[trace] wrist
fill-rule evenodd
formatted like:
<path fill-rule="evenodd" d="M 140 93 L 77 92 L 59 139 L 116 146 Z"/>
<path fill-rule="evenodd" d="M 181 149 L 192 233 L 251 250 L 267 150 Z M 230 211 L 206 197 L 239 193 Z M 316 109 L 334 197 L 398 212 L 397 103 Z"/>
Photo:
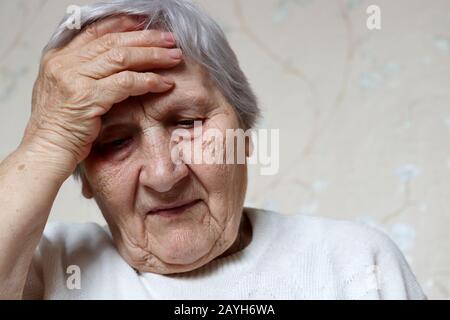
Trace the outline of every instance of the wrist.
<path fill-rule="evenodd" d="M 35 169 L 40 175 L 44 175 L 48 179 L 58 184 L 61 184 L 68 179 L 75 169 L 77 164 L 76 160 L 71 153 L 62 149 L 48 141 L 37 136 L 36 136 L 31 139 L 24 139 L 16 150 L 15 153 L 20 160 L 26 165 L 30 166 L 30 168 Z"/>

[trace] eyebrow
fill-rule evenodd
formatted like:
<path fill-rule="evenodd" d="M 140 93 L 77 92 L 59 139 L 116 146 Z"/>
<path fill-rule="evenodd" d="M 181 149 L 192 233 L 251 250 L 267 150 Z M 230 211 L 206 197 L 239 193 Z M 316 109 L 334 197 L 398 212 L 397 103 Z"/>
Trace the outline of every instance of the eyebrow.
<path fill-rule="evenodd" d="M 214 103 L 212 99 L 205 93 L 195 95 L 191 94 L 182 94 L 174 96 L 168 96 L 162 97 L 157 100 L 156 104 L 152 104 L 152 106 L 146 106 L 153 108 L 158 108 L 162 114 L 166 113 L 171 109 L 179 110 L 188 107 L 193 107 L 204 109 L 210 106 Z M 102 127 L 101 132 L 103 132 L 109 128 L 112 127 L 123 124 L 127 124 L 130 123 L 130 118 L 122 115 L 123 116 L 113 116 L 109 118 L 104 116 L 103 115 L 102 122 Z"/>

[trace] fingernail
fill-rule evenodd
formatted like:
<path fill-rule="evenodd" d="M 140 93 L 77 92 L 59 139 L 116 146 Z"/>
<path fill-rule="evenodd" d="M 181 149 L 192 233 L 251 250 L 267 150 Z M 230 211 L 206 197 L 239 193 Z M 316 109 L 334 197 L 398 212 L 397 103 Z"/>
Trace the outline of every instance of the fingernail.
<path fill-rule="evenodd" d="M 169 43 L 173 44 L 175 43 L 175 39 L 172 33 L 168 32 L 164 32 L 163 34 L 162 32 L 162 39 Z"/>
<path fill-rule="evenodd" d="M 181 49 L 177 48 L 178 49 L 170 49 L 169 52 L 169 56 L 174 59 L 181 59 L 182 55 L 182 53 Z"/>

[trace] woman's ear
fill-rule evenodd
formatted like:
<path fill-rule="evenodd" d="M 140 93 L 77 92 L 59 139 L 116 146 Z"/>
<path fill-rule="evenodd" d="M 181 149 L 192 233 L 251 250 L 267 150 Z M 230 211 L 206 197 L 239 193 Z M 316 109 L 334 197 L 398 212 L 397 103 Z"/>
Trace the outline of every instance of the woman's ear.
<path fill-rule="evenodd" d="M 82 192 L 83 196 L 87 199 L 91 199 L 93 198 L 93 194 L 92 189 L 87 179 L 84 174 L 84 173 L 81 174 Z"/>

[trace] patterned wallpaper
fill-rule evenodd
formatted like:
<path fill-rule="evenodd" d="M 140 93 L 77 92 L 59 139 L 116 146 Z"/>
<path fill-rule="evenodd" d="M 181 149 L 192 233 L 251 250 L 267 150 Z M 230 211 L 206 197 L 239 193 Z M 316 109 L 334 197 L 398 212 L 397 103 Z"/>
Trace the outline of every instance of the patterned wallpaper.
<path fill-rule="evenodd" d="M 290 214 L 317 215 L 365 222 L 388 233 L 403 251 L 429 298 L 450 299 L 450 0 L 247 0 L 200 0 L 200 4 L 223 26 L 259 98 L 265 116 L 259 127 L 280 129 L 280 172 L 273 176 L 261 176 L 257 168 L 252 167 L 247 201 L 248 205 L 267 208 Z M 0 3 L 0 110 L 0 133 L 3 138 L 0 148 L 0 158 L 6 156 L 19 142 L 29 114 L 31 89 L 37 71 L 40 51 L 71 0 L 14 0 Z M 70 179 L 63 187 L 54 206 L 51 219 L 69 221 L 102 221 L 96 205 L 81 198 L 79 186 Z M 381 7 L 381 30 L 368 31 L 366 9 L 371 3 Z M 90 1 L 73 1 L 81 5 Z"/>

